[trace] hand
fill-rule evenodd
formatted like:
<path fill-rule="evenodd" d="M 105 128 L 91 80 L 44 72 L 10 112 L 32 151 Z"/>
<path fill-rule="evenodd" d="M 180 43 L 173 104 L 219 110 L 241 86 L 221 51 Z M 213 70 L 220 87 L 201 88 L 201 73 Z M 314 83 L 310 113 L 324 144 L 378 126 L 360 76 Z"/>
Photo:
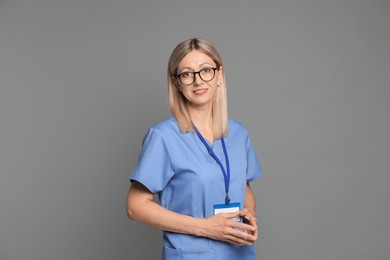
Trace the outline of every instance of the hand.
<path fill-rule="evenodd" d="M 257 240 L 258 236 L 257 220 L 256 215 L 254 210 L 249 208 L 245 208 L 239 212 L 239 217 L 240 215 L 243 219 L 243 223 L 250 225 L 253 227 L 255 227 L 255 230 L 251 232 L 248 233 L 252 235 L 256 238 L 254 239 Z"/>
<path fill-rule="evenodd" d="M 252 245 L 257 239 L 257 231 L 256 218 L 249 211 L 244 209 L 244 210 L 238 212 L 232 213 L 221 213 L 204 219 L 204 225 L 202 226 L 202 230 L 201 235 L 217 240 L 228 242 L 233 244 L 242 245 Z M 233 221 L 229 219 L 237 217 L 242 216 L 247 219 L 249 219 L 249 224 Z"/>

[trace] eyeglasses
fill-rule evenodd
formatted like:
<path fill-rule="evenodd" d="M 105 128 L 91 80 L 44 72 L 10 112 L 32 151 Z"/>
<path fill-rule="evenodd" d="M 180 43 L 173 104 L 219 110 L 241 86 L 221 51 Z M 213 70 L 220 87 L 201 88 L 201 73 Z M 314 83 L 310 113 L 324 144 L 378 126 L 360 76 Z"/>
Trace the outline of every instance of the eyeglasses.
<path fill-rule="evenodd" d="M 183 85 L 192 85 L 195 80 L 195 75 L 198 74 L 200 78 L 201 79 L 205 82 L 208 82 L 212 80 L 215 76 L 215 70 L 219 69 L 217 68 L 203 68 L 202 70 L 195 72 L 189 72 L 191 71 L 184 72 L 175 76 L 177 78 L 178 78 Z"/>

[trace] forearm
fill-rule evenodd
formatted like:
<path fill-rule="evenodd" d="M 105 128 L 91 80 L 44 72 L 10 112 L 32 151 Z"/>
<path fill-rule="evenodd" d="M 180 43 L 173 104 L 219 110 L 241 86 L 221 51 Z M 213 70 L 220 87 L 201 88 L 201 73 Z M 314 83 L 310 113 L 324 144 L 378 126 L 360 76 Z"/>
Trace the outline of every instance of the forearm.
<path fill-rule="evenodd" d="M 127 212 L 129 219 L 137 221 L 154 227 L 163 230 L 178 233 L 189 234 L 199 236 L 202 219 L 198 219 L 193 217 L 177 213 L 169 210 L 161 206 L 153 201 L 153 195 L 139 184 L 133 184 L 128 193 L 127 206 Z"/>
<path fill-rule="evenodd" d="M 244 208 L 246 208 L 254 211 L 252 212 L 255 213 L 256 209 L 256 200 L 253 192 L 250 187 L 249 183 L 247 183 L 246 190 L 246 196 L 244 204 Z"/>
<path fill-rule="evenodd" d="M 133 182 L 129 191 L 127 201 L 127 212 L 129 219 L 134 220 L 159 229 L 176 233 L 188 234 L 196 236 L 200 236 L 241 245 L 251 245 L 257 238 L 254 234 L 256 228 L 250 225 L 229 220 L 240 215 L 240 212 L 230 213 L 223 213 L 205 218 L 197 218 L 174 212 L 163 207 L 153 201 L 153 194 L 148 191 L 144 186 L 137 182 Z M 238 231 L 245 230 L 246 232 Z"/>
<path fill-rule="evenodd" d="M 200 224 L 200 220 L 193 217 L 177 213 L 164 208 L 153 201 L 149 201 L 131 211 L 132 219 L 165 231 L 168 231 L 178 233 L 196 235 L 200 235 L 198 227 Z"/>

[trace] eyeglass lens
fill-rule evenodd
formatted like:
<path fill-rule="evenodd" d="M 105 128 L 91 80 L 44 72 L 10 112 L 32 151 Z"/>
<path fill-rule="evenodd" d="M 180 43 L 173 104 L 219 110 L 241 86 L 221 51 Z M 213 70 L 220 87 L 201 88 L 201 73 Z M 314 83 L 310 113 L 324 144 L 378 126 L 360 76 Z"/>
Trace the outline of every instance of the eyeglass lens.
<path fill-rule="evenodd" d="M 201 79 L 206 82 L 211 81 L 214 77 L 216 68 L 205 68 L 197 72 L 185 72 L 178 75 L 179 79 L 183 85 L 188 85 L 192 84 L 195 80 L 195 75 L 198 74 Z"/>

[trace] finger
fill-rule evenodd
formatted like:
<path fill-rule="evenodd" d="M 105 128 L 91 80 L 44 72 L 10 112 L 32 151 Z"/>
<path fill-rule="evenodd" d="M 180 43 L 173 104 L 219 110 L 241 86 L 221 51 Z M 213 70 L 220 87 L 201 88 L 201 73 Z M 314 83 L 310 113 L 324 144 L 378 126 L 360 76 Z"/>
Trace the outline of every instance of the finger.
<path fill-rule="evenodd" d="M 243 230 L 243 231 L 248 233 L 252 235 L 255 235 L 257 233 L 257 229 L 253 230 Z M 245 220 L 244 223 L 246 223 Z M 248 222 L 247 224 L 249 224 Z"/>
<path fill-rule="evenodd" d="M 219 213 L 215 216 L 218 216 L 223 217 L 228 219 L 237 217 L 238 215 L 239 217 L 240 212 L 238 211 L 234 212 L 228 213 Z"/>
<path fill-rule="evenodd" d="M 247 208 L 243 208 L 240 212 L 240 214 L 245 215 L 247 215 L 249 211 Z"/>
<path fill-rule="evenodd" d="M 239 222 L 233 221 L 230 221 L 225 223 L 225 225 L 226 225 L 233 228 L 234 229 L 240 229 L 245 231 L 251 233 L 255 232 L 257 229 L 257 225 L 253 225 Z"/>
<path fill-rule="evenodd" d="M 235 236 L 236 235 L 226 235 L 224 240 L 230 243 L 243 246 L 245 245 L 249 246 L 253 244 L 253 241 L 247 240 L 243 238 Z M 243 233 L 242 231 L 241 233 Z"/>
<path fill-rule="evenodd" d="M 258 236 L 258 230 L 257 221 L 256 219 L 252 217 L 253 218 L 244 218 L 244 223 L 248 224 L 249 225 L 250 225 L 255 228 L 255 230 L 251 232 L 250 233 L 257 238 Z"/>
<path fill-rule="evenodd" d="M 251 235 L 252 236 L 254 241 L 257 240 L 258 236 L 258 229 L 256 223 L 252 223 L 248 224 L 245 224 L 245 227 L 239 229 L 243 232 L 245 232 Z"/>
<path fill-rule="evenodd" d="M 256 215 L 252 212 L 246 209 L 245 209 L 241 211 L 240 210 L 239 215 L 248 219 L 254 218 L 255 219 L 256 219 Z"/>
<path fill-rule="evenodd" d="M 245 208 L 241 210 L 240 213 L 242 215 L 251 215 L 255 216 L 256 214 L 254 213 L 256 212 L 251 209 Z"/>
<path fill-rule="evenodd" d="M 243 223 L 250 225 L 254 227 L 257 227 L 257 222 L 258 222 L 256 218 L 254 217 L 247 216 L 243 217 Z"/>
<path fill-rule="evenodd" d="M 232 230 L 230 234 L 228 234 L 234 236 L 237 240 L 243 242 L 241 241 L 246 241 L 246 245 L 248 241 L 250 244 L 254 243 L 257 239 L 257 237 L 256 237 L 250 233 L 241 231 L 242 230 Z"/>
<path fill-rule="evenodd" d="M 249 211 L 248 210 L 248 214 L 243 214 L 247 212 L 243 211 L 241 212 L 240 213 L 240 217 L 241 215 L 243 219 L 243 223 L 248 224 L 257 228 L 257 225 L 258 221 L 255 215 L 254 215 Z"/>
<path fill-rule="evenodd" d="M 256 228 L 246 224 L 235 222 L 231 222 L 233 223 L 228 223 L 225 225 L 230 227 L 226 230 L 226 234 L 235 236 L 236 237 L 249 241 L 254 241 L 258 238 L 253 235 L 255 233 L 256 229 Z"/>

